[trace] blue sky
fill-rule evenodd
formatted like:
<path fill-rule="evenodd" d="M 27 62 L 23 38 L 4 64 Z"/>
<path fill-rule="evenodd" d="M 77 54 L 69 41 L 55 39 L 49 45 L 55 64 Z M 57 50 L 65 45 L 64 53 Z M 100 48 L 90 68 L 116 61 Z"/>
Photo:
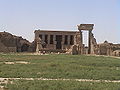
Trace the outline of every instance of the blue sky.
<path fill-rule="evenodd" d="M 120 43 L 120 0 L 118 0 L 117 4 L 118 2 L 117 7 L 117 13 L 118 11 L 117 16 L 117 23 L 118 29 L 117 27 L 118 33 L 117 33 L 119 40 L 118 40 Z"/>
<path fill-rule="evenodd" d="M 102 41 L 107 40 L 110 42 L 116 43 L 120 43 L 120 26 L 119 28 L 120 22 L 120 0 L 0 0 L 0 31 L 7 31 L 13 34 L 20 36 L 22 36 L 27 39 L 31 41 L 35 40 L 34 39 L 34 30 L 37 29 L 41 29 L 46 30 L 44 29 L 50 30 L 54 29 L 55 30 L 77 30 L 77 26 L 76 25 L 83 23 L 94 23 L 95 25 L 93 32 L 98 42 L 104 42 Z"/>

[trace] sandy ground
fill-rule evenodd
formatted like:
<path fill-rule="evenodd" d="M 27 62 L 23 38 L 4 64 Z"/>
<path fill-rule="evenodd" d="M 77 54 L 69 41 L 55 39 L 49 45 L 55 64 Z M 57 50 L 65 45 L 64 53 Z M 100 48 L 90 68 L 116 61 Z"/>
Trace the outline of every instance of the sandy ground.
<path fill-rule="evenodd" d="M 23 61 L 18 61 L 14 62 L 3 62 L 6 64 L 31 64 L 29 62 Z"/>

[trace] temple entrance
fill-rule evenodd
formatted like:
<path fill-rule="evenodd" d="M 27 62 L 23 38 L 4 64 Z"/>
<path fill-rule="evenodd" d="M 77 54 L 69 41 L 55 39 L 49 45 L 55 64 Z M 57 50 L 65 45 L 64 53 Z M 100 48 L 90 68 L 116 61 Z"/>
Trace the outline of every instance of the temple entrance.
<path fill-rule="evenodd" d="M 91 45 L 92 43 L 92 32 L 94 24 L 80 24 L 79 26 L 78 24 L 78 29 L 80 32 L 81 33 L 84 31 L 88 31 L 87 36 L 86 34 L 87 38 L 88 38 L 86 43 L 83 42 L 83 40 L 81 41 L 85 44 L 86 44 L 83 48 L 86 47 L 87 44 L 88 49 L 87 52 L 89 54 L 93 53 L 92 52 L 91 48 L 92 49 Z M 85 38 L 84 36 L 84 38 L 82 37 L 84 40 Z"/>
<path fill-rule="evenodd" d="M 62 35 L 56 35 L 56 49 L 61 49 L 62 47 L 62 43 L 61 45 L 62 39 Z"/>

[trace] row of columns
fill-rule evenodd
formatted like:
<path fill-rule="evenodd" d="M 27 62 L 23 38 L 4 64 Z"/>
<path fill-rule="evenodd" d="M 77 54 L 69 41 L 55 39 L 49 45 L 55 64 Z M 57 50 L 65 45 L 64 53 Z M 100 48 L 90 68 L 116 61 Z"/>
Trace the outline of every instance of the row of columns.
<path fill-rule="evenodd" d="M 48 35 L 47 41 L 48 39 L 48 44 L 50 44 L 50 35 L 52 34 L 43 34 L 42 36 L 42 40 L 45 41 L 45 35 Z M 64 45 L 65 39 L 65 35 L 62 35 L 62 39 L 61 44 Z M 53 44 L 56 44 L 56 35 L 53 35 Z M 68 44 L 66 45 L 70 45 L 70 36 L 72 35 L 66 35 L 68 36 L 67 40 L 68 38 L 67 42 L 68 40 Z M 73 38 L 75 41 L 75 36 L 73 34 Z"/>

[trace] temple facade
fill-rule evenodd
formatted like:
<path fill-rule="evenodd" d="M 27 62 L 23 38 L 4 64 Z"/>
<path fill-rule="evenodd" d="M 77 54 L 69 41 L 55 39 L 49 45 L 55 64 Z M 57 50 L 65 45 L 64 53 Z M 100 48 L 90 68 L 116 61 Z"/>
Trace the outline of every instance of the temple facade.
<path fill-rule="evenodd" d="M 34 34 L 35 33 L 36 50 L 36 52 L 44 50 L 44 51 L 55 52 L 59 52 L 57 51 L 61 52 L 65 52 L 69 51 L 72 47 L 72 46 L 77 44 L 79 40 L 78 38 L 80 38 L 80 36 L 79 31 L 57 31 L 59 30 L 54 31 L 48 30 L 50 31 L 46 30 L 35 30 Z"/>

